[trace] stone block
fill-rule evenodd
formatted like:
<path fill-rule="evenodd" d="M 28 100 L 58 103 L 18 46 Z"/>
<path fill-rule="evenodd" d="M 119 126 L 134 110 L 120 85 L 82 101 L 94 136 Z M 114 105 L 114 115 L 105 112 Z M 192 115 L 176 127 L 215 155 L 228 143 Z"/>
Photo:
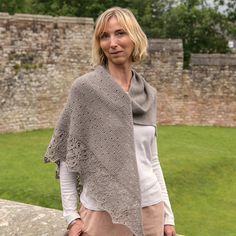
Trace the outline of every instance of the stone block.
<path fill-rule="evenodd" d="M 62 215 L 62 211 L 26 204 L 13 201 L 4 200 L 0 199 L 0 235 L 3 236 L 64 236 L 67 232 L 66 228 L 67 226 L 64 219 Z"/>

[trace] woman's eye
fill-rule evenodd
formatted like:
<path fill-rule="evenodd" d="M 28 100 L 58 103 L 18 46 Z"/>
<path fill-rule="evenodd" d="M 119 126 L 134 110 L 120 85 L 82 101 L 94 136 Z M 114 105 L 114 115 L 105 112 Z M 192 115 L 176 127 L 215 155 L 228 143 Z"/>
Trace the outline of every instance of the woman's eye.
<path fill-rule="evenodd" d="M 105 32 L 100 35 L 100 40 L 106 40 L 110 38 L 111 37 L 113 36 L 108 33 Z M 118 32 L 114 32 L 114 36 L 120 38 L 118 37 L 122 37 L 127 34 L 125 31 L 116 31 Z"/>
<path fill-rule="evenodd" d="M 110 36 L 109 35 L 104 33 L 100 35 L 100 39 L 106 39 Z"/>
<path fill-rule="evenodd" d="M 127 33 L 124 31 L 118 31 L 116 34 L 116 35 L 121 36 L 125 35 Z"/>

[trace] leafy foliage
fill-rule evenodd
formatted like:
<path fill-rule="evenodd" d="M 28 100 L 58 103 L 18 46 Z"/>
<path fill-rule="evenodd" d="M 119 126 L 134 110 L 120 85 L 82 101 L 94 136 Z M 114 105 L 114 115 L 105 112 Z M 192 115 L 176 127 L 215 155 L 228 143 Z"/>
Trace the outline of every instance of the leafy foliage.
<path fill-rule="evenodd" d="M 23 13 L 30 12 L 31 10 L 31 0 L 20 0 L 22 1 L 14 0 L 0 0 L 0 12 L 8 12 L 10 14 L 19 13 Z"/>
<path fill-rule="evenodd" d="M 193 53 L 225 53 L 229 51 L 227 45 L 227 37 L 229 30 L 229 25 L 227 20 L 225 16 L 217 12 L 211 8 L 200 8 L 200 5 L 193 5 L 193 3 L 190 4 L 186 2 L 186 3 L 178 5 L 178 6 L 172 9 L 161 18 L 160 26 L 158 27 L 159 31 L 155 37 L 168 38 L 181 38 L 183 41 L 184 51 L 185 67 L 187 67 L 189 62 L 190 54 Z"/>
<path fill-rule="evenodd" d="M 225 15 L 226 15 L 228 20 L 230 24 L 229 25 L 229 35 L 235 39 L 236 39 L 236 1 L 234 0 L 214 0 L 215 4 L 215 8 L 218 12 L 220 8 L 224 7 L 224 11 L 223 11 Z"/>

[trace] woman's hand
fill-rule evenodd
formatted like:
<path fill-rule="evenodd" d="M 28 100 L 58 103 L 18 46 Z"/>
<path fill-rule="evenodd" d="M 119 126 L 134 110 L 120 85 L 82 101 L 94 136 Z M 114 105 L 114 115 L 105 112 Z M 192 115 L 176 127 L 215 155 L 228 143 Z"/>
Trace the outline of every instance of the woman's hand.
<path fill-rule="evenodd" d="M 75 220 L 77 221 L 70 227 L 68 236 L 77 236 L 81 235 L 84 224 L 82 220 L 81 219 L 77 219 L 79 220 Z"/>
<path fill-rule="evenodd" d="M 171 225 L 165 225 L 164 228 L 164 236 L 176 236 L 175 226 Z"/>

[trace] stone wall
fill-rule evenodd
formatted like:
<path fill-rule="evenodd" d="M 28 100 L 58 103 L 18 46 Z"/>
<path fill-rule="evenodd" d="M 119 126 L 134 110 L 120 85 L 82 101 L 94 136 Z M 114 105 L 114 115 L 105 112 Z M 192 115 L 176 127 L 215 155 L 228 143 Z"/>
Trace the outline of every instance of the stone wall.
<path fill-rule="evenodd" d="M 191 54 L 191 70 L 183 70 L 183 52 L 181 40 L 150 40 L 150 58 L 143 64 L 137 68 L 157 90 L 158 96 L 158 120 L 159 124 L 167 124 L 200 125 L 236 127 L 236 54 Z"/>
<path fill-rule="evenodd" d="M 176 124 L 181 123 L 182 107 L 182 84 L 183 62 L 183 48 L 181 40 L 169 40 L 153 39 L 149 41 L 149 58 L 142 64 L 135 68 L 145 77 L 147 81 L 157 89 L 158 99 L 158 124 Z"/>
<path fill-rule="evenodd" d="M 53 209 L 45 208 L 17 202 L 0 199 L 0 235 L 3 236 L 67 236 L 67 229 L 66 231 L 67 226 L 65 221 L 62 215 L 62 211 Z"/>
<path fill-rule="evenodd" d="M 58 17 L 18 14 L 11 16 L 0 12 L 0 132 L 8 132 L 53 127 L 62 108 L 73 80 L 80 75 L 84 74 L 92 68 L 90 61 L 91 43 L 93 28 L 93 20 L 89 18 L 63 17 Z M 183 49 L 181 40 L 162 40 L 150 39 L 149 56 L 141 65 L 134 66 L 158 90 L 158 124 L 167 124 L 212 125 L 232 127 L 236 127 L 236 55 L 192 55 L 190 71 L 183 71 Z"/>
<path fill-rule="evenodd" d="M 183 76 L 184 92 L 183 90 L 184 106 L 183 113 L 185 114 L 185 118 L 183 122 L 187 124 L 212 125 L 219 126 L 236 127 L 236 54 L 227 55 L 217 54 L 208 55 L 200 54 L 192 54 L 191 61 L 192 67 L 191 71 Z"/>
<path fill-rule="evenodd" d="M 90 60 L 89 61 L 91 48 L 90 44 L 92 35 L 94 22 L 91 18 L 56 17 L 35 15 L 17 14 L 13 16 L 3 13 L 0 16 L 0 119 L 0 132 L 8 132 L 51 127 L 53 126 L 66 99 L 69 88 L 74 78 L 85 73 L 91 69 Z"/>

